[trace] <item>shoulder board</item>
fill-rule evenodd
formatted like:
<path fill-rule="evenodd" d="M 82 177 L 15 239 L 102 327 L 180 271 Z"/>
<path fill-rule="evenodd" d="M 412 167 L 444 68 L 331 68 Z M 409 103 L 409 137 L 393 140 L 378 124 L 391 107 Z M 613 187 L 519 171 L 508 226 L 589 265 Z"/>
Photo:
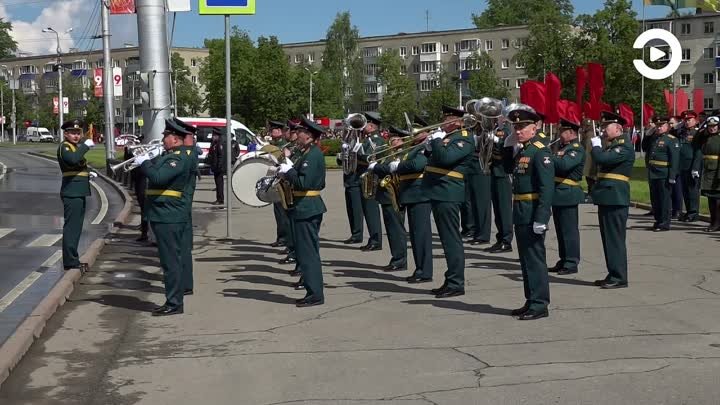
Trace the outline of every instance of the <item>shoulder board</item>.
<path fill-rule="evenodd" d="M 625 143 L 625 139 L 620 139 L 618 142 L 618 144 L 623 144 Z"/>
<path fill-rule="evenodd" d="M 188 156 L 191 155 L 191 151 L 189 150 L 190 149 L 186 150 L 186 153 Z"/>
<path fill-rule="evenodd" d="M 468 136 L 468 132 L 467 130 L 463 130 L 462 129 L 461 134 L 463 137 L 467 137 Z"/>
<path fill-rule="evenodd" d="M 536 135 L 540 137 L 540 138 L 544 138 L 547 136 L 543 133 L 541 132 Z"/>
<path fill-rule="evenodd" d="M 578 148 L 576 147 L 580 147 L 581 146 L 577 143 L 573 143 L 572 146 Z"/>
<path fill-rule="evenodd" d="M 672 135 L 668 134 L 668 137 L 671 139 L 675 139 L 676 137 Z"/>
<path fill-rule="evenodd" d="M 546 148 L 545 147 L 545 146 L 542 142 L 536 141 L 532 143 L 534 144 L 533 145 L 540 149 Z"/>
<path fill-rule="evenodd" d="M 181 153 L 181 151 L 174 151 L 175 156 L 176 155 L 180 155 Z"/>
<path fill-rule="evenodd" d="M 73 152 L 77 151 L 76 150 L 76 146 L 71 143 L 67 142 L 63 142 L 63 144 Z"/>

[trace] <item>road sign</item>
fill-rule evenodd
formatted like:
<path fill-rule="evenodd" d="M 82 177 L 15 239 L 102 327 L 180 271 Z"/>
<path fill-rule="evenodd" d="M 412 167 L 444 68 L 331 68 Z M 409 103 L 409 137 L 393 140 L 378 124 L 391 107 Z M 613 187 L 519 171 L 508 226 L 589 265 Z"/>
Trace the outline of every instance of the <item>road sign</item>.
<path fill-rule="evenodd" d="M 123 86 L 122 69 L 119 67 L 114 67 L 112 73 L 113 71 L 113 80 L 114 92 L 113 92 L 115 97 L 122 97 L 123 93 Z"/>
<path fill-rule="evenodd" d="M 255 0 L 199 0 L 199 15 L 255 15 Z"/>
<path fill-rule="evenodd" d="M 104 97 L 103 96 L 103 69 L 101 68 L 96 68 L 94 71 L 94 78 L 93 76 L 94 84 L 94 93 L 95 97 L 100 98 Z"/>
<path fill-rule="evenodd" d="M 67 97 L 63 97 L 63 113 L 65 114 L 69 114 L 69 98 Z"/>

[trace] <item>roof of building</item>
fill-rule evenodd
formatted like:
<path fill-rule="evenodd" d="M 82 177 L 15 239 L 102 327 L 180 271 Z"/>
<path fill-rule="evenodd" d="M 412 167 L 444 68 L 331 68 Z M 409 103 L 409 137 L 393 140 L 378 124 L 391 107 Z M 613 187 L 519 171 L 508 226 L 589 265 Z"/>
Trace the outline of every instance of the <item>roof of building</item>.
<path fill-rule="evenodd" d="M 11 62 L 38 59 L 47 59 L 56 57 L 56 53 L 50 53 L 52 54 L 32 55 L 1 59 L 0 62 Z M 102 49 L 95 50 L 62 53 L 62 58 L 79 58 L 86 57 L 89 55 L 102 54 Z M 123 47 L 111 49 L 111 54 L 115 53 L 130 52 L 139 52 L 139 46 L 134 46 L 132 47 Z M 170 51 L 201 51 L 208 52 L 208 48 L 182 47 L 172 47 Z"/>

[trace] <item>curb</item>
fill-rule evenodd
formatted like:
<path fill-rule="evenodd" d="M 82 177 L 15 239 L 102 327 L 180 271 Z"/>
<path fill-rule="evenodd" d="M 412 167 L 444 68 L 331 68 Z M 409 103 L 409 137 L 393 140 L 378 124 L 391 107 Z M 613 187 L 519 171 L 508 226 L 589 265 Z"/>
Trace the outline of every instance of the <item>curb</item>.
<path fill-rule="evenodd" d="M 79 269 L 72 269 L 67 271 L 31 313 L 18 327 L 0 348 L 0 386 L 9 377 L 10 373 L 28 351 L 35 340 L 39 338 L 47 322 L 60 306 L 64 304 L 73 291 L 76 283 L 81 279 L 82 275 Z M 125 201 L 122 209 L 116 218 L 108 235 L 117 231 L 121 225 L 126 223 L 130 214 L 132 200 L 128 192 L 116 182 L 98 172 L 100 177 L 118 191 Z M 107 240 L 103 237 L 95 239 L 79 259 L 91 266 L 95 263 Z M 46 156 L 32 152 L 27 152 L 31 155 L 51 160 Z"/>

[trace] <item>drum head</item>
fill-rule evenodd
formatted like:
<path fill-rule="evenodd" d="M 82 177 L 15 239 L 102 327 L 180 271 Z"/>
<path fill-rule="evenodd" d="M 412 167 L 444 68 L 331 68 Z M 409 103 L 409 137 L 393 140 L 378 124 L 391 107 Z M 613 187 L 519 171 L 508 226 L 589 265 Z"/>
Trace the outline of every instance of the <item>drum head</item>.
<path fill-rule="evenodd" d="M 244 204 L 253 207 L 265 207 L 270 203 L 259 200 L 256 194 L 256 184 L 261 178 L 267 176 L 270 172 L 274 172 L 274 164 L 267 159 L 254 157 L 247 159 L 237 166 L 234 170 L 232 175 L 231 184 L 234 195 Z"/>

